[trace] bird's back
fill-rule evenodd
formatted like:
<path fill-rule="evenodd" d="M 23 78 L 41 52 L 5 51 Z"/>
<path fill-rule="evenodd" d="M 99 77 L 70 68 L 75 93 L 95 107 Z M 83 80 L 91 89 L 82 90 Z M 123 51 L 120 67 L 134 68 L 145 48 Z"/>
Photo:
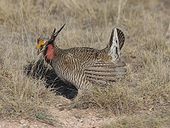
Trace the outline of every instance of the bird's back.
<path fill-rule="evenodd" d="M 93 82 L 103 84 L 107 83 L 105 82 L 108 81 L 114 81 L 115 79 L 114 77 L 113 79 L 114 73 L 110 73 L 115 71 L 113 71 L 113 70 L 117 62 L 115 60 L 115 65 L 112 61 L 112 59 L 110 55 L 109 56 L 107 52 L 105 49 L 101 50 L 85 47 L 77 47 L 75 48 L 61 50 L 59 54 L 58 52 L 58 57 L 53 61 L 52 65 L 60 77 L 61 78 L 66 81 L 68 81 L 75 85 L 78 88 L 89 88 Z"/>

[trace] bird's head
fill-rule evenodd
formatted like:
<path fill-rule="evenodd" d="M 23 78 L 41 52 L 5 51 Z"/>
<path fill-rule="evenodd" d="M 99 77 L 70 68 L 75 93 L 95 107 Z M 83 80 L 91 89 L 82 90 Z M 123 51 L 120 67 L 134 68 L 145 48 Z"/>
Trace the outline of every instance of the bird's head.
<path fill-rule="evenodd" d="M 65 24 L 63 25 L 62 26 L 57 32 L 55 28 L 52 33 L 50 38 L 46 38 L 40 37 L 37 39 L 37 43 L 36 47 L 37 51 L 38 54 L 43 53 L 43 54 L 45 57 L 46 58 L 49 60 L 51 60 L 54 55 L 53 56 L 54 52 L 54 47 L 55 49 L 54 43 L 56 38 L 63 28 L 64 28 Z"/>

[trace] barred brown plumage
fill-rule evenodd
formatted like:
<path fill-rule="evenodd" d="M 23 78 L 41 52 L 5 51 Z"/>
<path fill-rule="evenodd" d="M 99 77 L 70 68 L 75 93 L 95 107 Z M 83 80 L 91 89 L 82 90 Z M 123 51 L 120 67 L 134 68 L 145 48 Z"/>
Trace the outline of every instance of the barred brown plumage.
<path fill-rule="evenodd" d="M 123 33 L 120 29 L 116 28 L 113 29 L 111 35 L 109 44 L 104 49 L 100 50 L 87 47 L 76 47 L 68 49 L 61 49 L 58 47 L 54 45 L 55 39 L 59 32 L 63 29 L 64 25 L 63 25 L 60 30 L 56 32 L 55 28 L 53 32 L 50 39 L 46 39 L 40 38 L 37 41 L 37 47 L 46 61 L 48 63 L 53 67 L 57 74 L 63 81 L 72 83 L 78 89 L 88 88 L 94 84 L 92 83 L 101 84 L 106 84 L 109 82 L 114 82 L 119 78 L 121 78 L 125 76 L 126 72 L 125 63 L 121 60 L 120 55 L 120 51 L 124 45 L 125 37 Z"/>

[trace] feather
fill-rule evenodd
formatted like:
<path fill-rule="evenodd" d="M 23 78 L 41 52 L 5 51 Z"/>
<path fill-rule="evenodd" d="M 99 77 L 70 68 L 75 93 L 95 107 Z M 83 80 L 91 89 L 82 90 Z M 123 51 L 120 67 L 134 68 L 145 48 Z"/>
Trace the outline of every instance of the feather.
<path fill-rule="evenodd" d="M 123 66 L 125 66 L 125 63 L 122 62 L 112 63 L 97 62 L 93 65 L 85 68 L 84 72 L 87 79 L 88 80 L 89 80 L 96 83 L 101 83 L 114 82 L 119 78 L 123 78 L 126 74 L 127 69 Z"/>

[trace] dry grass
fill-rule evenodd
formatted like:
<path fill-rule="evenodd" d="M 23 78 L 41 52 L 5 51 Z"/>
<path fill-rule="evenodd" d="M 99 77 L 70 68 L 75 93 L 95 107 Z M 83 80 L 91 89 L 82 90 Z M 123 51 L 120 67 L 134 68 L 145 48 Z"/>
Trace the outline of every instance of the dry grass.
<path fill-rule="evenodd" d="M 79 100 L 75 105 L 84 105 L 87 107 L 95 107 L 113 111 L 116 114 L 129 114 L 138 112 L 143 110 L 147 110 L 155 111 L 169 105 L 170 101 L 170 46 L 164 42 L 166 42 L 166 32 L 168 28 L 170 19 L 169 10 L 170 4 L 168 0 L 152 0 L 148 2 L 147 0 L 109 0 L 105 1 L 101 0 L 86 1 L 82 0 L 26 0 L 28 1 L 20 0 L 0 0 L 0 46 L 0 70 L 0 115 L 7 117 L 13 116 L 36 117 L 37 112 L 46 114 L 49 105 L 54 106 L 57 101 L 56 96 L 42 85 L 43 82 L 26 77 L 23 73 L 23 67 L 28 63 L 26 62 L 31 61 L 36 57 L 35 50 L 35 39 L 41 34 L 49 34 L 54 27 L 59 27 L 64 23 L 68 24 L 58 38 L 57 43 L 61 48 L 68 48 L 78 46 L 86 46 L 100 49 L 105 47 L 109 39 L 111 29 L 115 26 L 121 27 L 127 37 L 125 45 L 122 51 L 122 56 L 127 63 L 128 71 L 128 75 L 126 79 L 110 87 L 104 88 L 96 88 Z M 123 121 L 121 124 L 116 123 L 115 127 L 119 125 L 120 128 L 124 128 Z M 125 122 L 133 121 L 134 117 L 128 119 L 126 117 Z M 137 116 L 136 121 L 140 120 L 141 116 Z M 145 121 L 152 119 L 152 117 L 147 117 Z M 132 126 L 130 125 L 127 127 L 136 127 L 136 125 Z M 151 124 L 146 124 L 146 127 Z M 144 122 L 140 122 L 139 125 L 143 123 Z"/>
<path fill-rule="evenodd" d="M 103 128 L 164 128 L 169 127 L 170 123 L 169 122 L 170 114 L 169 116 L 169 111 L 165 111 L 168 113 L 158 112 L 153 114 L 153 113 L 142 114 L 141 116 L 141 114 L 130 116 L 123 116 L 116 119 L 115 121 L 108 125 L 103 126 Z"/>

